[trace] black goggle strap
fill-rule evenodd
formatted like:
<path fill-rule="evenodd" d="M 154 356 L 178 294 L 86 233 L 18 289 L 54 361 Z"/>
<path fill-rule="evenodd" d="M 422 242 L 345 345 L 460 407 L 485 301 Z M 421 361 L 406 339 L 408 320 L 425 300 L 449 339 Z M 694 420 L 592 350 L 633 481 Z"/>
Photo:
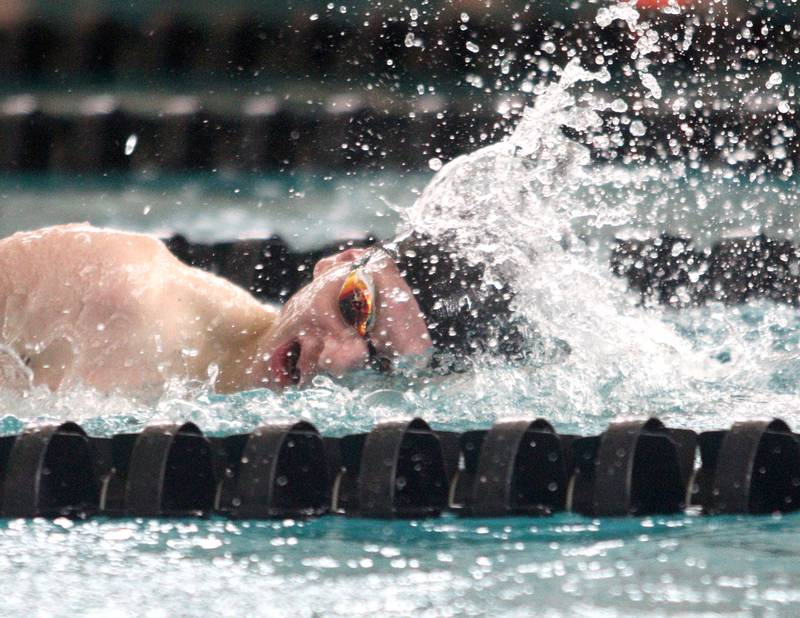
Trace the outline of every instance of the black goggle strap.
<path fill-rule="evenodd" d="M 391 374 L 392 370 L 392 363 L 391 359 L 379 355 L 371 339 L 368 336 L 366 340 L 367 344 L 368 354 L 367 366 L 371 369 L 383 374 Z"/>

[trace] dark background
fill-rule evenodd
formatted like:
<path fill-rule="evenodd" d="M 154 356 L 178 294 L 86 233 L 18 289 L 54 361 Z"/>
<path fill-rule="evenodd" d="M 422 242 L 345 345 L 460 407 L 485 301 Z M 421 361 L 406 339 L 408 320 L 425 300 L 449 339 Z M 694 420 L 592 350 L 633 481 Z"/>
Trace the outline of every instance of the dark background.
<path fill-rule="evenodd" d="M 216 172 L 228 174 L 292 173 L 299 169 L 424 170 L 433 156 L 444 161 L 502 136 L 512 127 L 523 106 L 533 101 L 532 86 L 556 78 L 552 68 L 576 54 L 588 68 L 602 55 L 614 78 L 609 86 L 631 102 L 646 100 L 640 84 L 630 76 L 630 54 L 639 36 L 620 21 L 602 30 L 593 19 L 603 2 L 429 2 L 413 11 L 414 2 L 260 2 L 56 1 L 4 0 L 0 5 L 0 170 L 7 172 L 53 172 L 70 175 L 135 173 Z M 781 169 L 798 154 L 794 107 L 800 33 L 795 5 L 785 2 L 690 3 L 677 15 L 658 10 L 658 0 L 647 0 L 640 13 L 661 35 L 662 48 L 651 55 L 651 71 L 665 90 L 657 105 L 630 106 L 631 111 L 608 115 L 607 133 L 621 137 L 593 154 L 600 159 L 626 162 L 692 160 L 747 169 Z M 646 123 L 647 135 L 637 137 L 619 129 L 637 118 Z M 765 90 L 765 83 L 776 69 L 784 75 L 780 89 Z M 746 161 L 731 161 L 731 154 L 745 145 L 756 154 Z M 685 50 L 677 46 L 689 33 L 692 43 Z M 689 105 L 679 110 L 672 103 L 681 96 Z M 791 113 L 779 112 L 780 101 L 791 104 Z M 774 156 L 776 139 L 786 156 Z"/>

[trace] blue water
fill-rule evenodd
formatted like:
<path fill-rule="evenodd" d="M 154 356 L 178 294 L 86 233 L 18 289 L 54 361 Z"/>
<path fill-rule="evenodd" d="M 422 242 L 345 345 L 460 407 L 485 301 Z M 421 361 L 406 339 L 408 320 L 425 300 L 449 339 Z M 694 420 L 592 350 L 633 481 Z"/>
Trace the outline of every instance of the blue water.
<path fill-rule="evenodd" d="M 616 615 L 715 614 L 797 615 L 798 591 L 798 516 L 746 518 L 692 517 L 596 520 L 562 515 L 544 519 L 464 520 L 449 517 L 421 522 L 379 522 L 328 517 L 308 522 L 262 522 L 125 520 L 61 521 L 10 521 L 0 529 L 0 564 L 13 583 L 3 594 L 3 615 L 24 615 L 33 605 L 44 615 L 149 616 L 253 615 L 258 616 L 339 616 Z"/>
<path fill-rule="evenodd" d="M 308 521 L 149 520 L 17 520 L 0 522 L 0 572 L 8 584 L 0 598 L 0 615 L 85 616 L 383 616 L 730 615 L 791 616 L 800 612 L 800 516 L 707 518 L 698 515 L 596 520 L 561 513 L 553 517 L 475 520 L 447 516 L 428 521 L 388 522 L 329 517 Z M 657 414 L 670 425 L 705 429 L 725 427 L 738 418 L 777 415 L 800 428 L 800 313 L 763 302 L 743 307 L 712 306 L 680 312 L 658 308 L 632 309 L 634 317 L 676 335 L 685 347 L 664 357 L 664 369 L 641 367 L 639 351 L 620 342 L 597 342 L 592 369 L 568 359 L 522 368 L 496 367 L 411 388 L 365 375 L 341 385 L 322 378 L 309 390 L 278 395 L 263 390 L 218 397 L 205 384 L 176 384 L 152 400 L 134 400 L 79 390 L 55 395 L 40 391 L 22 398 L 0 393 L 2 433 L 18 432 L 29 420 L 72 418 L 97 435 L 137 430 L 155 419 L 193 420 L 214 435 L 250 430 L 262 422 L 282 417 L 306 418 L 332 436 L 367 429 L 382 418 L 399 414 L 423 416 L 437 427 L 459 430 L 488 426 L 495 418 L 512 415 L 545 416 L 560 432 L 598 433 L 613 418 Z M 371 230 L 387 235 L 398 219 L 391 206 L 407 206 L 427 179 L 384 176 L 371 178 L 210 180 L 204 177 L 130 183 L 122 179 L 51 185 L 35 179 L 0 181 L 2 233 L 74 219 L 160 233 L 179 231 L 204 240 L 279 232 L 302 243 Z M 722 189 L 706 184 L 693 189 L 714 194 L 705 209 L 685 208 L 659 197 L 624 224 L 641 230 L 661 226 L 711 238 L 739 225 L 794 231 L 792 200 L 759 200 L 760 193 L 730 180 Z M 611 238 L 623 225 L 597 226 L 578 220 L 569 223 L 591 248 L 596 270 L 602 272 Z M 623 305 L 634 300 L 609 276 L 607 286 Z M 689 184 L 673 197 L 694 195 Z M 791 195 L 791 186 L 777 184 L 782 196 Z M 603 198 L 627 200 L 623 190 Z"/>

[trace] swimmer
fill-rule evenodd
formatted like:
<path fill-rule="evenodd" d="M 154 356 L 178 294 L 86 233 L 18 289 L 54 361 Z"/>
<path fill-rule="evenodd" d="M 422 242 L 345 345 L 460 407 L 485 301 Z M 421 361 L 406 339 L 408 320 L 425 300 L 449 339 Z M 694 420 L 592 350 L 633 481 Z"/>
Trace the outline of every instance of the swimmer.
<path fill-rule="evenodd" d="M 419 233 L 410 233 L 371 248 L 352 248 L 317 262 L 311 282 L 291 297 L 281 309 L 258 301 L 245 290 L 217 276 L 182 263 L 158 239 L 142 234 L 95 228 L 84 223 L 18 233 L 0 241 L 0 349 L 28 376 L 30 386 L 45 385 L 53 390 L 79 383 L 106 392 L 135 393 L 162 386 L 171 378 L 212 381 L 217 392 L 225 393 L 267 387 L 275 390 L 308 385 L 316 374 L 339 376 L 365 366 L 388 372 L 408 361 L 413 366 L 429 366 L 436 370 L 457 369 L 472 353 L 490 348 L 507 353 L 518 348 L 519 333 L 503 325 L 510 324 L 512 290 L 482 285 L 483 267 L 472 266 Z M 20 381 L 13 374 L 14 363 L 6 358 L 0 365 L 0 379 L 7 388 Z"/>

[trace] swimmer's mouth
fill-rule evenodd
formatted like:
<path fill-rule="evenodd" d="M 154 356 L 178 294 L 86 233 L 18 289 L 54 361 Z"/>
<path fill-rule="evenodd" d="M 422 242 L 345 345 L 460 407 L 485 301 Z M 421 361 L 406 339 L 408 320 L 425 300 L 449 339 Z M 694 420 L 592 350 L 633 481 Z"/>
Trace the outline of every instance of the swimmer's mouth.
<path fill-rule="evenodd" d="M 300 342 L 295 340 L 284 344 L 275 350 L 270 356 L 268 373 L 269 371 L 270 381 L 275 387 L 282 388 L 299 385 L 302 378 L 302 371 L 300 367 L 301 347 Z"/>

